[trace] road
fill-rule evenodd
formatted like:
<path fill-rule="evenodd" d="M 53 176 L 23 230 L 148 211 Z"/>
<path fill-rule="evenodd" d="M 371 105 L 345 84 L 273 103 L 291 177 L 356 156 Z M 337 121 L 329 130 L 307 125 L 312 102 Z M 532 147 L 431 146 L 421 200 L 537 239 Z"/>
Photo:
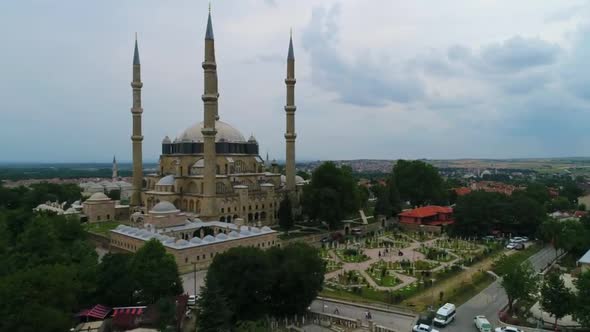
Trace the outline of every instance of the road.
<path fill-rule="evenodd" d="M 185 293 L 190 294 L 194 294 L 196 295 L 200 293 L 200 287 L 204 286 L 204 282 L 207 270 L 196 271 L 196 273 L 192 272 L 184 274 L 180 276 L 183 284 L 183 288 Z M 196 288 L 197 286 L 196 293 L 194 289 L 195 287 L 195 274 L 196 276 Z"/>
<path fill-rule="evenodd" d="M 497 313 L 508 303 L 507 297 L 499 281 L 495 281 L 488 287 L 465 303 L 457 308 L 457 315 L 455 321 L 445 328 L 438 328 L 442 331 L 476 331 L 473 321 L 473 317 L 477 315 L 485 315 L 493 326 L 498 326 L 498 317 Z M 536 271 L 539 272 L 555 259 L 556 253 L 554 249 L 550 247 L 545 247 L 528 259 L 531 263 Z"/>
<path fill-rule="evenodd" d="M 368 309 L 359 306 L 343 304 L 326 300 L 314 300 L 311 305 L 311 311 L 322 312 L 333 314 L 336 307 L 338 310 L 340 316 L 356 319 L 361 319 L 366 326 L 369 322 L 365 319 L 365 315 Z M 387 311 L 383 311 L 375 309 L 369 309 L 372 317 L 372 321 L 380 325 L 393 328 L 399 331 L 411 331 L 413 322 L 416 317 L 405 315 L 392 313 Z M 322 310 L 322 305 L 325 308 Z"/>

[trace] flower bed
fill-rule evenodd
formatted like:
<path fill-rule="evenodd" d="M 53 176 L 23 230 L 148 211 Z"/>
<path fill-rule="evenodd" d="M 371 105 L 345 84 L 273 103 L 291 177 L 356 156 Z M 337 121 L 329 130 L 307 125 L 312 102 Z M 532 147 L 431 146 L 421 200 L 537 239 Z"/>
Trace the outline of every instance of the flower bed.
<path fill-rule="evenodd" d="M 425 259 L 433 260 L 441 262 L 448 262 L 454 259 L 455 257 L 449 254 L 447 250 L 435 248 L 436 247 L 425 247 L 423 246 L 415 250 L 421 253 L 427 258 Z"/>
<path fill-rule="evenodd" d="M 347 263 L 356 263 L 365 261 L 369 259 L 369 257 L 363 253 L 364 252 L 360 249 L 342 249 L 338 250 L 335 250 L 336 255 L 343 261 Z"/>

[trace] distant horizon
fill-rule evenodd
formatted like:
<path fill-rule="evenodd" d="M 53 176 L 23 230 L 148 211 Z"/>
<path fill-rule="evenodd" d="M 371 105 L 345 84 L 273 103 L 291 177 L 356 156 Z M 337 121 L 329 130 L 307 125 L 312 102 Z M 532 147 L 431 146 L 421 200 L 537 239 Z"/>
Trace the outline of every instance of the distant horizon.
<path fill-rule="evenodd" d="M 379 161 L 393 161 L 402 159 L 405 160 L 417 160 L 448 161 L 471 160 L 482 160 L 480 161 L 493 160 L 507 161 L 514 160 L 541 160 L 572 159 L 590 159 L 590 156 L 556 156 L 554 157 L 518 157 L 496 158 L 481 158 L 473 157 L 451 158 L 394 158 L 390 159 L 376 158 L 365 158 L 343 159 L 303 159 L 295 161 L 298 163 L 337 161 L 358 161 L 362 160 Z M 50 165 L 103 165 L 111 165 L 113 162 L 99 161 L 67 161 L 63 162 L 47 161 L 0 161 L 0 167 L 4 165 L 41 165 L 45 164 Z M 132 160 L 117 160 L 118 165 L 125 164 L 132 164 Z M 148 161 L 143 161 L 143 164 L 157 164 L 158 160 L 150 160 Z M 284 163 L 284 159 L 276 159 L 277 162 Z"/>

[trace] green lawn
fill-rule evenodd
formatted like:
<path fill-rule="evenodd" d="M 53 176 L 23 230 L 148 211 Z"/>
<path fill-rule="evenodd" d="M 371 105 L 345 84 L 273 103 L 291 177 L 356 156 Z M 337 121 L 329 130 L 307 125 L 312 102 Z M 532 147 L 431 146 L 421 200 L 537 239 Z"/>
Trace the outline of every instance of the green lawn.
<path fill-rule="evenodd" d="M 104 235 L 108 234 L 109 231 L 116 228 L 117 226 L 121 224 L 121 222 L 115 221 L 102 221 L 104 222 L 89 223 L 83 224 L 83 228 L 88 232 L 96 233 Z"/>
<path fill-rule="evenodd" d="M 338 257 L 344 262 L 349 263 L 356 263 L 365 261 L 369 259 L 369 257 L 365 255 L 362 251 L 363 250 L 359 250 L 358 254 L 350 254 L 346 254 L 346 252 L 350 252 L 352 253 L 352 250 L 348 249 L 343 249 L 345 250 L 336 250 L 335 252 Z"/>

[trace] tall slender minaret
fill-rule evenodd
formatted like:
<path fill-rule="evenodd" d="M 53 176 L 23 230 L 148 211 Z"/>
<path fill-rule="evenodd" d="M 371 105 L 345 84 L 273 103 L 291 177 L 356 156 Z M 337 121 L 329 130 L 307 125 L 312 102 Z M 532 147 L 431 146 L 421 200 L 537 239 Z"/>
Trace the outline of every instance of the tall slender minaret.
<path fill-rule="evenodd" d="M 117 163 L 116 158 L 117 157 L 113 156 L 112 169 L 112 178 L 113 182 L 118 180 L 118 167 Z"/>
<path fill-rule="evenodd" d="M 133 79 L 131 83 L 133 94 L 133 104 L 131 109 L 133 125 L 131 140 L 132 140 L 133 162 L 133 181 L 132 179 L 133 190 L 130 202 L 132 206 L 137 206 L 142 205 L 141 196 L 143 178 L 142 159 L 142 142 L 143 138 L 142 133 L 142 127 L 141 118 L 143 110 L 141 103 L 141 89 L 143 85 L 141 81 L 139 52 L 138 49 L 137 37 L 136 35 L 133 62 Z"/>
<path fill-rule="evenodd" d="M 296 82 L 295 75 L 295 62 L 292 39 L 292 32 L 290 37 L 287 61 L 287 76 L 285 80 L 286 86 L 286 104 L 284 108 L 286 112 L 286 131 L 285 135 L 286 143 L 286 185 L 288 190 L 295 190 L 295 142 L 296 138 L 295 127 L 295 115 L 296 107 L 294 101 L 294 90 Z"/>
<path fill-rule="evenodd" d="M 204 104 L 204 119 L 202 133 L 203 137 L 204 155 L 204 181 L 202 205 L 200 216 L 202 220 L 214 219 L 217 211 L 215 202 L 216 186 L 215 188 L 216 172 L 216 161 L 215 138 L 217 132 L 215 128 L 215 122 L 218 117 L 218 90 L 213 31 L 211 17 L 210 6 L 205 38 L 205 55 L 202 67 L 204 70 L 204 94 L 201 96 Z"/>

